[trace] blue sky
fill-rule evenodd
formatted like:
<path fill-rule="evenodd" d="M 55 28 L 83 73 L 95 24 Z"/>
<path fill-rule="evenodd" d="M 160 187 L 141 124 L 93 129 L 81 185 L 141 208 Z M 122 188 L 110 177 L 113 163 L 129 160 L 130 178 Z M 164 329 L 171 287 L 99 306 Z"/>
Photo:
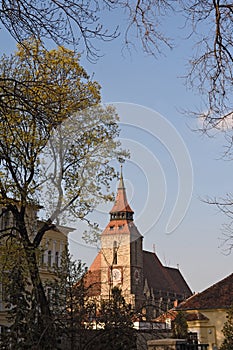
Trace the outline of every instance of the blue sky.
<path fill-rule="evenodd" d="M 159 168 L 163 170 L 166 180 L 167 192 L 164 208 L 156 224 L 144 238 L 144 249 L 153 250 L 153 244 L 158 255 L 164 264 L 176 267 L 178 264 L 181 271 L 189 283 L 193 291 L 200 291 L 216 282 L 232 272 L 233 255 L 226 256 L 220 247 L 222 235 L 222 225 L 227 219 L 214 208 L 202 202 L 207 197 L 222 196 L 231 191 L 232 185 L 232 163 L 220 158 L 223 152 L 224 139 L 223 135 L 219 135 L 214 138 L 209 138 L 193 131 L 197 126 L 197 121 L 181 112 L 186 109 L 193 110 L 200 106 L 201 96 L 192 91 L 188 91 L 181 76 L 185 74 L 188 58 L 191 53 L 190 44 L 180 39 L 177 47 L 170 52 L 166 52 L 166 57 L 161 57 L 157 60 L 142 53 L 139 48 L 129 57 L 122 57 L 120 42 L 114 42 L 105 47 L 105 56 L 95 65 L 86 65 L 90 74 L 94 71 L 94 76 L 101 85 L 104 102 L 125 102 L 138 104 L 151 109 L 159 113 L 171 123 L 183 139 L 190 155 L 193 171 L 193 185 L 192 198 L 187 212 L 182 222 L 173 233 L 169 235 L 165 233 L 168 219 L 175 201 L 177 188 L 177 176 L 174 165 L 169 154 L 159 142 L 149 145 L 147 137 L 143 138 L 142 134 L 139 143 L 146 146 L 158 159 L 161 164 Z M 139 229 L 143 228 L 142 216 L 138 222 L 137 217 L 141 215 L 143 203 L 146 197 L 146 178 L 142 176 L 141 183 L 138 179 L 140 172 L 135 171 L 137 165 L 127 162 L 124 166 L 124 176 L 129 183 L 128 187 L 133 189 L 133 193 L 131 205 L 135 212 L 135 221 Z M 155 172 L 153 181 L 159 193 L 161 190 L 161 174 Z M 160 210 L 160 194 L 154 193 L 154 206 Z M 147 213 L 151 216 L 156 216 L 155 212 L 150 208 Z M 143 114 L 141 117 L 145 120 L 145 127 L 151 127 Z M 136 164 L 146 167 L 142 160 Z M 105 224 L 108 220 L 108 214 L 105 218 Z M 123 136 L 128 131 L 123 131 Z M 124 114 L 120 117 L 124 120 Z M 108 210 L 112 209 L 110 204 Z M 145 214 L 145 221 L 148 220 Z M 130 135 L 134 139 L 139 139 Z"/>
<path fill-rule="evenodd" d="M 185 109 L 195 109 L 201 101 L 201 96 L 185 88 L 184 81 L 178 77 L 184 75 L 188 58 L 192 51 L 190 43 L 181 39 L 178 29 L 179 23 L 168 18 L 164 24 L 178 37 L 176 47 L 171 51 L 166 50 L 166 56 L 161 56 L 157 60 L 143 53 L 136 44 L 136 50 L 122 56 L 121 43 L 121 38 L 109 43 L 99 45 L 104 55 L 96 64 L 92 64 L 82 57 L 81 62 L 85 68 L 102 86 L 103 103 L 116 103 L 120 115 L 121 139 L 123 143 L 132 148 L 132 158 L 124 164 L 124 177 L 130 204 L 135 212 L 135 222 L 144 237 L 144 248 L 151 251 L 155 248 L 157 254 L 165 265 L 179 267 L 193 291 L 201 291 L 226 276 L 232 272 L 233 254 L 226 256 L 220 247 L 222 234 L 221 226 L 227 219 L 214 208 L 200 201 L 208 196 L 222 196 L 226 193 L 231 191 L 232 183 L 232 163 L 220 158 L 223 151 L 224 138 L 220 135 L 212 139 L 191 130 L 197 127 L 197 121 L 180 112 Z M 190 157 L 193 171 L 193 186 L 190 204 L 179 226 L 170 234 L 166 234 L 166 227 L 175 204 L 179 188 L 179 180 L 181 175 L 183 181 L 180 185 L 183 189 L 186 185 L 190 188 L 190 172 L 186 170 L 189 164 L 184 162 L 184 169 L 177 169 L 176 159 L 184 150 L 175 147 L 171 150 L 167 149 L 168 140 L 178 137 L 182 139 Z M 74 232 L 71 236 L 70 242 L 71 252 L 76 259 L 83 259 L 89 266 L 96 254 L 96 248 L 86 246 L 79 236 L 83 227 L 79 227 L 78 232 Z M 100 207 L 93 215 L 95 219 L 99 221 L 101 227 L 105 227 L 109 218 L 108 212 L 111 208 L 111 204 Z M 15 45 L 4 32 L 0 30 L 1 42 L 1 52 L 10 53 L 15 49 Z M 163 120 L 167 121 L 169 135 L 159 134 L 161 124 Z M 136 107 L 135 122 L 131 117 L 129 126 L 128 122 L 127 112 L 131 113 Z M 136 127 L 142 119 L 145 127 Z M 157 131 L 149 135 L 150 128 Z M 148 108 L 154 116 L 148 116 Z M 113 190 L 118 185 L 113 182 Z"/>

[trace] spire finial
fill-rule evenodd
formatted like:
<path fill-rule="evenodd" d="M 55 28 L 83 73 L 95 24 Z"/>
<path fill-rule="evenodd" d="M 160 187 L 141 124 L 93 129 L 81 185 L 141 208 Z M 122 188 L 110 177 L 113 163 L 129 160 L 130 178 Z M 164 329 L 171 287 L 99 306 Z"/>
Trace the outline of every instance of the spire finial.
<path fill-rule="evenodd" d="M 120 179 L 118 187 L 118 189 L 122 188 L 122 189 L 126 188 L 124 187 L 123 174 L 123 167 L 121 163 L 120 166 Z"/>

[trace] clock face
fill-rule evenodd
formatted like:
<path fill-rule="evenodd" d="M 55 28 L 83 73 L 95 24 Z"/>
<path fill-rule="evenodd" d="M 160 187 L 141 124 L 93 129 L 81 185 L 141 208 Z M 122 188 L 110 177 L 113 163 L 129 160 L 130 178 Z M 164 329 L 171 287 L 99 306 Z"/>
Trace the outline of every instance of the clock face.
<path fill-rule="evenodd" d="M 113 282 L 121 283 L 122 273 L 121 275 L 121 270 L 116 268 L 113 268 L 112 273 L 112 278 Z"/>

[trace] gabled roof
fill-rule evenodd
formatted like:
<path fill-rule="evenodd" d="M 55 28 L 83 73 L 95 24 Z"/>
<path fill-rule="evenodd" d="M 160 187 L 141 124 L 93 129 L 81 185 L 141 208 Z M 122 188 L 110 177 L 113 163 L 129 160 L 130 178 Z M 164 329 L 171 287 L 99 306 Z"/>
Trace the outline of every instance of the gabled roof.
<path fill-rule="evenodd" d="M 150 252 L 146 251 L 143 251 L 143 267 L 144 277 L 147 281 L 149 287 L 154 289 L 153 291 L 169 292 L 186 297 L 190 296 L 192 293 L 189 287 L 185 281 L 179 270 L 174 268 L 164 267 L 155 253 Z"/>
<path fill-rule="evenodd" d="M 208 288 L 202 292 L 194 295 L 190 298 L 180 304 L 177 309 L 187 310 L 210 309 L 225 308 L 229 308 L 233 303 L 233 273 L 227 277 L 213 285 Z"/>

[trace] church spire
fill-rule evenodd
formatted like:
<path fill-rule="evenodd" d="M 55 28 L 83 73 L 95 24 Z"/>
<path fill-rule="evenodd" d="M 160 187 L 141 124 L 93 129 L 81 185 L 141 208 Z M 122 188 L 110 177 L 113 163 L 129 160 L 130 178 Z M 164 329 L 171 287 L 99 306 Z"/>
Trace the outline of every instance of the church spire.
<path fill-rule="evenodd" d="M 123 177 L 123 173 L 122 168 L 123 168 L 121 164 L 120 168 L 121 166 L 120 178 L 118 186 L 118 189 L 125 189 L 124 184 Z"/>
<path fill-rule="evenodd" d="M 125 220 L 133 221 L 133 216 L 134 212 L 133 211 L 130 207 L 127 200 L 126 191 L 124 184 L 122 168 L 122 164 L 121 166 L 121 170 L 117 193 L 115 202 L 113 207 L 111 211 L 110 212 L 110 220 Z"/>

